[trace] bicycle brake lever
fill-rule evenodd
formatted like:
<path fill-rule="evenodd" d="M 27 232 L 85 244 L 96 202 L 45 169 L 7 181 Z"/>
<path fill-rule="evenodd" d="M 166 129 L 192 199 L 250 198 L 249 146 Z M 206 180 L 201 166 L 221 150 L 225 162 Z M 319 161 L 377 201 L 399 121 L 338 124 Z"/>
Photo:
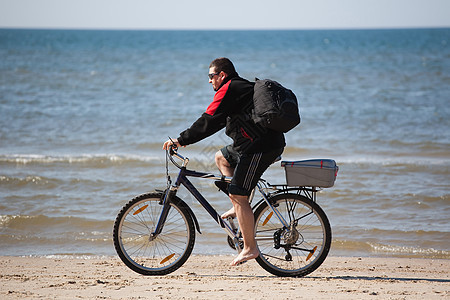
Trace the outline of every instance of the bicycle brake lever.
<path fill-rule="evenodd" d="M 170 146 L 169 154 L 172 156 L 177 153 L 178 147 L 174 144 Z"/>
<path fill-rule="evenodd" d="M 172 143 L 172 145 L 170 145 L 169 152 L 170 155 L 172 156 L 177 153 L 178 148 L 176 144 L 171 138 L 170 136 L 168 137 L 169 139 Z"/>

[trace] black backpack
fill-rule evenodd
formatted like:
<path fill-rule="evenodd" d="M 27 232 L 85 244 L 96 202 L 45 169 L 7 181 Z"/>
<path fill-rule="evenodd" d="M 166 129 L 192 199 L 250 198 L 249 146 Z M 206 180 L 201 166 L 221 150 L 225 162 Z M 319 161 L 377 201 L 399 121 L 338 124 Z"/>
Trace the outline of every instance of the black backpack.
<path fill-rule="evenodd" d="M 252 118 L 255 123 L 260 125 L 263 127 L 286 133 L 300 123 L 300 117 L 297 99 L 294 93 L 277 82 L 269 79 L 260 80 L 256 78 L 253 97 L 254 109 L 252 112 Z"/>

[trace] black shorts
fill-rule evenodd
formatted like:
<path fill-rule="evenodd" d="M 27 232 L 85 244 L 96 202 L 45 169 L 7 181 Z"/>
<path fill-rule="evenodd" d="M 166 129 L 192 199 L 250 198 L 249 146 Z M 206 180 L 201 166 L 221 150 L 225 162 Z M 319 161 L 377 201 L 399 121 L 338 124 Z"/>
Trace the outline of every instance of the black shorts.
<path fill-rule="evenodd" d="M 234 170 L 234 174 L 231 182 L 228 188 L 230 194 L 249 196 L 260 178 L 265 171 L 283 152 L 283 148 L 268 152 L 245 154 L 240 154 L 231 147 L 233 146 L 229 145 L 222 148 L 221 151 L 227 161 Z"/>

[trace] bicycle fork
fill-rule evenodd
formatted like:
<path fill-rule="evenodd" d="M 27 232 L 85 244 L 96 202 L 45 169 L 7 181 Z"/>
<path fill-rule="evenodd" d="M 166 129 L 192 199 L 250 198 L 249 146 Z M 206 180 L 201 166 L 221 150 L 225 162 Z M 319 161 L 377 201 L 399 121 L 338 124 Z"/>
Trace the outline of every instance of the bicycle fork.
<path fill-rule="evenodd" d="M 162 231 L 170 209 L 170 203 L 171 199 L 175 196 L 177 190 L 176 186 L 171 188 L 166 190 L 166 191 L 163 198 L 161 198 L 160 202 L 163 206 L 157 225 L 154 231 L 150 235 L 150 241 L 153 241 Z"/>

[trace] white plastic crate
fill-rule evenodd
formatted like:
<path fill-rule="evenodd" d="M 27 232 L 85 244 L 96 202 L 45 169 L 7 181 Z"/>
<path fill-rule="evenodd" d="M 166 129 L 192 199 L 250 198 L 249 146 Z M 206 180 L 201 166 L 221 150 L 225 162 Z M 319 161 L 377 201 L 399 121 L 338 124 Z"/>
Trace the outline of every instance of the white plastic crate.
<path fill-rule="evenodd" d="M 281 166 L 285 168 L 286 180 L 288 186 L 295 186 L 316 187 L 327 188 L 333 186 L 339 169 L 334 160 L 328 159 L 310 159 L 312 160 L 292 161 L 282 161 Z"/>

